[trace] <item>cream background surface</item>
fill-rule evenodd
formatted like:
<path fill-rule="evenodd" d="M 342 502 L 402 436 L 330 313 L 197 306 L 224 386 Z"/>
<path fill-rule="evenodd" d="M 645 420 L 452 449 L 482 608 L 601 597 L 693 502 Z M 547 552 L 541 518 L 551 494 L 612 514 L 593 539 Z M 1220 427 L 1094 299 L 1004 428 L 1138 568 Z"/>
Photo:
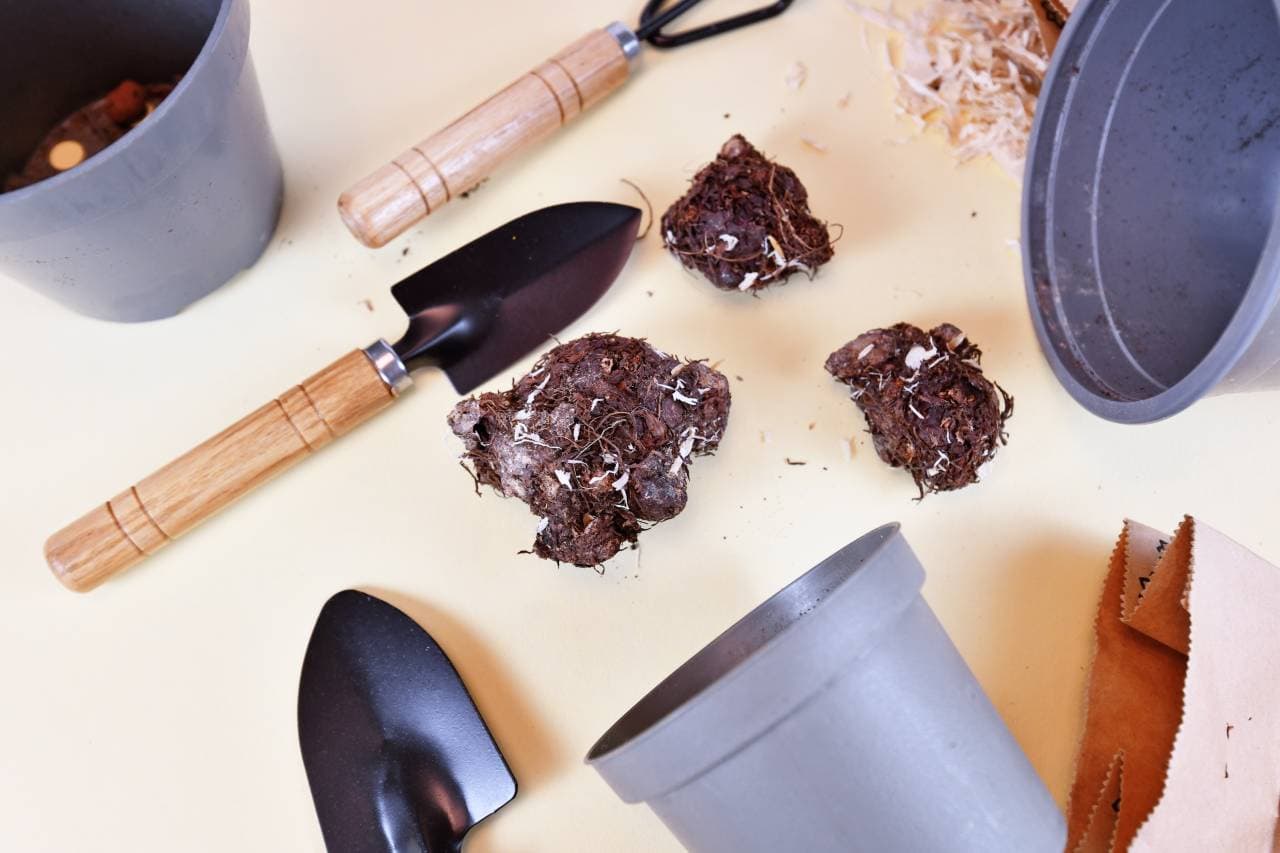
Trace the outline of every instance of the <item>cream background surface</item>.
<path fill-rule="evenodd" d="M 943 144 L 894 117 L 877 38 L 864 47 L 860 21 L 838 0 L 800 0 L 778 21 L 670 54 L 649 50 L 628 86 L 565 132 L 381 251 L 364 250 L 342 228 L 333 203 L 345 186 L 592 27 L 636 14 L 641 3 L 366 0 L 346 3 L 257 0 L 252 49 L 289 185 L 280 229 L 258 265 L 175 319 L 130 327 L 78 318 L 13 283 L 0 281 L 0 400 L 0 848 L 15 851 L 322 850 L 296 742 L 297 671 L 314 617 L 329 594 L 353 586 L 383 594 L 428 627 L 459 667 L 521 782 L 519 798 L 471 836 L 468 851 L 665 851 L 677 846 L 646 808 L 623 805 L 581 759 L 597 736 L 650 687 L 744 612 L 838 547 L 882 522 L 898 520 L 930 573 L 924 593 L 1050 788 L 1061 801 L 1069 786 L 1093 611 L 1116 530 L 1126 514 L 1171 528 L 1189 511 L 1271 560 L 1280 559 L 1273 441 L 1280 419 L 1280 394 L 1212 399 L 1161 425 L 1122 428 L 1088 415 L 1062 392 L 1038 351 L 1025 306 L 1017 252 L 1019 186 L 988 162 L 957 168 Z M 690 507 L 600 574 L 515 555 L 530 544 L 537 520 L 515 501 L 473 496 L 443 419 L 456 398 L 444 377 L 427 373 L 398 406 L 137 569 L 85 597 L 63 591 L 44 568 L 40 545 L 51 531 L 350 349 L 402 331 L 388 285 L 471 238 L 539 205 L 585 198 L 635 203 L 634 180 L 661 211 L 735 130 L 797 170 L 809 188 L 814 211 L 845 229 L 834 260 L 820 275 L 753 298 L 719 292 L 682 271 L 651 232 L 603 302 L 564 336 L 605 329 L 646 336 L 668 352 L 719 360 L 733 382 L 733 413 L 720 455 L 695 463 Z M 821 367 L 827 353 L 863 330 L 899 321 L 956 323 L 985 348 L 987 370 L 1018 398 L 1010 442 L 981 486 L 917 503 L 910 477 L 877 461 L 854 406 Z M 799 91 L 785 83 L 795 61 L 809 70 Z M 743 5 L 716 0 L 702 14 Z"/>

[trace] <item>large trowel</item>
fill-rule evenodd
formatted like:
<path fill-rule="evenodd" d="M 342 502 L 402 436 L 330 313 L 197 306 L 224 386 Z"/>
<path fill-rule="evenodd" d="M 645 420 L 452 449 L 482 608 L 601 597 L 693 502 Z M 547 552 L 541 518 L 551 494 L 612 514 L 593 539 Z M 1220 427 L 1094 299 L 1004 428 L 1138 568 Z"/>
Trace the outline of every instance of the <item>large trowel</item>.
<path fill-rule="evenodd" d="M 516 795 L 516 782 L 465 687 L 445 653 L 417 623 L 388 603 L 359 591 L 348 590 L 331 597 L 320 613 L 306 653 L 299 688 L 298 715 L 300 746 L 325 843 L 330 853 L 441 853 L 458 850 L 469 828 L 510 801 Z"/>
<path fill-rule="evenodd" d="M 352 352 L 53 535 L 44 548 L 50 568 L 68 588 L 84 592 L 146 557 L 235 499 L 386 408 L 411 384 L 410 371 L 427 366 L 442 367 L 459 393 L 467 393 L 542 344 L 592 306 L 619 274 L 635 241 L 640 214 L 635 208 L 608 203 L 582 202 L 549 207 L 521 217 L 450 254 L 395 285 L 391 293 L 410 318 L 407 333 L 393 345 L 381 340 Z"/>

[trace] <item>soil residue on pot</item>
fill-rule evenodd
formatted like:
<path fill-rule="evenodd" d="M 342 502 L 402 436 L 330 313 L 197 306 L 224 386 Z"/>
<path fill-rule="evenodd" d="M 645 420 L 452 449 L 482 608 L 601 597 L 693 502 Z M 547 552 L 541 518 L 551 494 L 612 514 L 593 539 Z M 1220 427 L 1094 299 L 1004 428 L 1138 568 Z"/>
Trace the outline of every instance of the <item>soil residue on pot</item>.
<path fill-rule="evenodd" d="M 696 174 L 689 191 L 669 208 L 662 219 L 665 246 L 687 267 L 699 272 L 720 289 L 754 291 L 785 281 L 797 271 L 811 275 L 834 255 L 827 225 L 814 217 L 809 210 L 807 191 L 793 170 L 766 158 L 739 134 L 724 144 L 717 158 Z"/>
<path fill-rule="evenodd" d="M 448 416 L 449 427 L 462 440 L 476 479 L 503 495 L 523 500 L 541 519 L 532 549 L 539 557 L 582 566 L 598 566 L 618 552 L 625 543 L 635 543 L 646 524 L 668 520 L 683 511 L 688 497 L 689 466 L 695 456 L 714 453 L 725 431 L 731 399 L 727 378 L 701 361 L 686 362 L 656 349 L 643 340 L 608 334 L 592 334 L 553 348 L 508 391 L 486 393 L 460 402 Z"/>
<path fill-rule="evenodd" d="M 999 386 L 986 378 L 980 365 L 981 350 L 954 325 L 944 324 L 927 333 L 911 324 L 900 323 L 890 328 L 869 330 L 830 355 L 825 369 L 852 389 L 852 397 L 865 416 L 878 456 L 891 466 L 907 468 L 923 496 L 927 493 L 954 490 L 979 481 L 982 468 L 1008 439 L 1004 426 L 1013 413 L 1013 398 Z"/>
<path fill-rule="evenodd" d="M 106 95 L 71 113 L 46 134 L 28 158 L 22 169 L 7 176 L 0 191 L 7 192 L 21 189 L 73 168 L 117 141 L 158 106 L 173 89 L 177 82 L 145 85 L 126 79 Z"/>

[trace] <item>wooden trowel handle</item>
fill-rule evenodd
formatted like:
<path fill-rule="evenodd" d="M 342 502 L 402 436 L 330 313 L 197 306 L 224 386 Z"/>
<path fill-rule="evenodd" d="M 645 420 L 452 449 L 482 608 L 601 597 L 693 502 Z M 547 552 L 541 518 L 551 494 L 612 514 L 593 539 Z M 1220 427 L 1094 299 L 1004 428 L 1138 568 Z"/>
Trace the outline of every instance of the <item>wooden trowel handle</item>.
<path fill-rule="evenodd" d="M 415 145 L 341 194 L 338 204 L 342 218 L 353 234 L 366 246 L 379 248 L 461 193 L 475 187 L 502 162 L 530 144 L 545 138 L 629 79 L 629 58 L 639 46 L 630 32 L 617 24 L 589 33 L 443 129 Z"/>
<path fill-rule="evenodd" d="M 49 537 L 45 547 L 47 563 L 61 582 L 73 591 L 86 591 L 149 556 L 221 508 L 384 409 L 397 396 L 365 350 L 355 350 Z"/>

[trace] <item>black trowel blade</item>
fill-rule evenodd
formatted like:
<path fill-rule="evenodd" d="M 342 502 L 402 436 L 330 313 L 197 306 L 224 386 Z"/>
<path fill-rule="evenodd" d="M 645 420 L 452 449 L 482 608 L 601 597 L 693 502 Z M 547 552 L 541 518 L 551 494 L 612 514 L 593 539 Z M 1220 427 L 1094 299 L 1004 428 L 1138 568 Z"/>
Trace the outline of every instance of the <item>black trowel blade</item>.
<path fill-rule="evenodd" d="M 600 202 L 577 202 L 544 208 L 522 216 L 456 250 L 395 285 L 391 293 L 411 319 L 410 336 L 396 348 L 404 359 L 433 335 L 432 361 L 442 367 L 459 393 L 468 393 L 529 353 L 547 344 L 554 335 L 583 314 L 606 292 L 623 267 L 636 240 L 640 211 L 629 206 Z M 431 333 L 415 340 L 415 318 Z"/>
<path fill-rule="evenodd" d="M 423 629 L 397 608 L 363 592 L 348 590 L 331 597 L 320 613 L 304 659 L 299 689 L 298 718 L 302 755 L 325 842 L 330 853 L 434 853 L 457 850 L 467 830 L 516 796 L 516 782 L 469 694 L 444 652 Z"/>

